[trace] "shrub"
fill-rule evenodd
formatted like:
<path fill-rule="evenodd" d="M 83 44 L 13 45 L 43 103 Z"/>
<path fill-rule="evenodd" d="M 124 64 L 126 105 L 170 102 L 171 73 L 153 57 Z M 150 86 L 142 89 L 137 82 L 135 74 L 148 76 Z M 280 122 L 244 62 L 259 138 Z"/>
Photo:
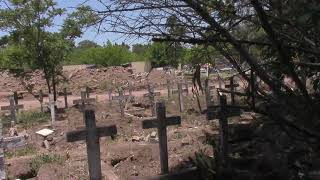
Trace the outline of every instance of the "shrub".
<path fill-rule="evenodd" d="M 53 163 L 62 164 L 65 162 L 66 158 L 60 155 L 56 154 L 42 154 L 37 156 L 31 161 L 30 165 L 32 173 L 34 176 L 34 178 L 37 174 L 41 166 L 45 164 L 49 164 Z"/>

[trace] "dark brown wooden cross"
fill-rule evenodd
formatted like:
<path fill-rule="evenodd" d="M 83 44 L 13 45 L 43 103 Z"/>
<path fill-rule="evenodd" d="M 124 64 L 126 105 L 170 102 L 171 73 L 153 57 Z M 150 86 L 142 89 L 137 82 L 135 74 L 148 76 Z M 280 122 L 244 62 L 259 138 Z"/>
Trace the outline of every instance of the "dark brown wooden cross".
<path fill-rule="evenodd" d="M 232 75 L 229 80 L 230 83 L 226 85 L 225 84 L 225 88 L 229 88 L 230 90 L 231 100 L 231 104 L 234 105 L 235 105 L 235 93 L 236 87 L 239 87 L 239 84 L 235 84 L 234 82 L 234 78 Z"/>
<path fill-rule="evenodd" d="M 87 98 L 87 92 L 85 91 L 81 91 L 81 99 L 73 100 L 73 104 L 80 106 L 80 111 L 84 111 L 86 104 L 94 103 L 97 100 L 94 98 Z"/>
<path fill-rule="evenodd" d="M 102 178 L 101 169 L 100 148 L 100 143 L 99 141 L 100 137 L 111 136 L 113 136 L 117 134 L 117 129 L 115 125 L 101 127 L 97 127 L 96 124 L 95 114 L 93 110 L 85 110 L 85 122 L 86 128 L 85 130 L 81 130 L 70 132 L 67 133 L 67 142 L 74 142 L 82 140 L 86 140 L 87 150 L 88 163 L 90 180 L 101 180 Z"/>
<path fill-rule="evenodd" d="M 17 119 L 16 114 L 16 113 L 18 109 L 22 109 L 25 107 L 22 105 L 15 104 L 15 101 L 13 96 L 9 96 L 9 101 L 10 105 L 8 106 L 3 106 L 2 105 L 1 110 L 10 111 L 11 116 L 12 120 L 16 123 L 19 123 L 19 119 Z"/>
<path fill-rule="evenodd" d="M 125 110 L 125 104 L 126 100 L 130 97 L 128 95 L 124 95 L 123 92 L 123 91 L 121 88 L 119 91 L 119 96 L 112 96 L 112 100 L 117 100 L 119 101 L 119 105 L 121 116 L 123 119 L 125 115 L 124 108 Z"/>
<path fill-rule="evenodd" d="M 154 87 L 149 84 L 148 85 L 148 93 L 143 95 L 145 96 L 143 97 L 149 97 L 149 102 L 151 106 L 152 117 L 153 116 L 155 116 L 155 105 L 154 107 L 155 101 L 155 96 L 160 96 L 160 92 L 156 92 L 154 91 Z"/>
<path fill-rule="evenodd" d="M 156 112 L 157 114 L 156 119 L 144 120 L 142 125 L 143 129 L 156 128 L 158 129 L 159 140 L 160 156 L 161 174 L 166 174 L 169 172 L 168 159 L 167 135 L 167 126 L 174 125 L 180 125 L 181 123 L 181 117 L 179 116 L 166 117 L 166 108 L 164 102 L 157 102 L 156 105 Z"/>

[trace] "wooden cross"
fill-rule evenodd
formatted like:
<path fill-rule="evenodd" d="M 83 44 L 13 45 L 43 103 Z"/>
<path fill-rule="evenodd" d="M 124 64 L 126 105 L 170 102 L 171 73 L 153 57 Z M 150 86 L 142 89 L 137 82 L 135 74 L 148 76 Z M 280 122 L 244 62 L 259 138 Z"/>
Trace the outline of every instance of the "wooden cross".
<path fill-rule="evenodd" d="M 168 93 L 167 91 L 168 95 L 168 100 L 171 96 L 171 83 L 169 79 L 167 79 L 167 85 L 166 83 L 167 87 Z"/>
<path fill-rule="evenodd" d="M 155 100 L 155 96 L 160 96 L 160 92 L 155 92 L 153 87 L 149 84 L 148 85 L 148 93 L 143 95 L 145 96 L 143 97 L 149 97 L 149 101 L 152 109 L 151 108 L 152 116 L 155 116 L 155 105 L 154 107 Z"/>
<path fill-rule="evenodd" d="M 212 96 L 210 94 L 211 90 L 210 92 L 209 80 L 208 77 L 205 81 L 205 96 L 206 100 L 207 112 L 206 116 L 207 120 L 213 119 L 214 118 L 214 114 L 210 113 L 213 112 L 214 112 L 214 106 L 213 108 L 214 102 L 212 100 Z"/>
<path fill-rule="evenodd" d="M 73 103 L 74 104 L 78 105 L 79 107 L 80 105 L 80 111 L 84 111 L 86 103 L 87 104 L 89 104 L 94 102 L 97 100 L 94 98 L 87 98 L 87 92 L 85 91 L 81 91 L 81 99 L 74 100 Z"/>
<path fill-rule="evenodd" d="M 179 116 L 166 117 L 166 110 L 164 102 L 157 102 L 156 105 L 156 112 L 157 114 L 156 119 L 146 120 L 143 121 L 143 129 L 156 128 L 158 129 L 159 140 L 160 156 L 161 174 L 166 174 L 169 172 L 168 159 L 167 135 L 167 126 L 174 125 L 180 125 L 181 123 L 181 117 Z"/>
<path fill-rule="evenodd" d="M 101 127 L 97 127 L 96 124 L 95 114 L 93 110 L 86 110 L 84 114 L 85 120 L 86 129 L 85 130 L 81 130 L 70 132 L 67 133 L 67 142 L 74 142 L 82 140 L 86 140 L 87 152 L 88 161 L 89 173 L 90 180 L 101 180 L 102 178 L 101 169 L 100 148 L 100 143 L 99 141 L 100 137 L 111 136 L 113 136 L 117 134 L 117 129 L 115 125 Z"/>
<path fill-rule="evenodd" d="M 16 106 L 18 103 L 18 94 L 16 90 L 13 94 L 14 99 Z"/>
<path fill-rule="evenodd" d="M 16 113 L 18 109 L 22 109 L 25 107 L 22 105 L 15 104 L 15 101 L 13 96 L 9 96 L 9 100 L 10 104 L 9 106 L 2 106 L 1 109 L 2 110 L 10 111 L 11 117 L 13 121 L 14 119 L 14 122 L 19 123 L 19 121 L 16 116 Z"/>
<path fill-rule="evenodd" d="M 124 95 L 123 92 L 123 91 L 121 88 L 119 91 L 119 96 L 114 96 L 113 95 L 112 100 L 118 100 L 119 102 L 119 104 L 121 116 L 123 118 L 125 115 L 124 108 L 125 110 L 125 102 L 129 97 L 128 95 Z"/>
<path fill-rule="evenodd" d="M 232 77 L 234 76 L 230 77 L 229 82 L 230 80 L 230 84 L 229 85 L 225 85 L 226 88 L 230 88 L 230 92 L 232 93 L 230 93 L 231 97 L 231 104 L 234 105 L 235 103 L 235 93 L 234 93 L 236 89 L 236 87 L 239 87 L 239 84 L 234 84 L 234 77 Z"/>

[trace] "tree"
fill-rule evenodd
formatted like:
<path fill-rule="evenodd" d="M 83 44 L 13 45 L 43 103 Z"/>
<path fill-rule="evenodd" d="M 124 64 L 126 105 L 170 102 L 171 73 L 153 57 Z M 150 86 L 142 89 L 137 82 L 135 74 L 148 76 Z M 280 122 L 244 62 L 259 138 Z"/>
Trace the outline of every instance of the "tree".
<path fill-rule="evenodd" d="M 320 126 L 319 119 L 320 115 L 316 107 L 317 95 L 313 95 L 308 92 L 304 82 L 306 76 L 317 75 L 317 70 L 320 66 L 319 61 L 320 52 L 319 45 L 320 40 L 319 19 L 320 2 L 314 0 L 310 1 L 304 0 L 268 1 L 262 0 L 229 1 L 215 0 L 211 1 L 203 0 L 184 0 L 180 1 L 168 0 L 150 1 L 146 0 L 138 1 L 122 1 L 104 2 L 104 6 L 98 7 L 93 7 L 89 10 L 101 18 L 96 22 L 99 32 L 116 32 L 126 34 L 130 37 L 135 36 L 149 37 L 155 41 L 162 42 L 197 44 L 212 47 L 225 57 L 239 72 L 247 80 L 244 71 L 248 66 L 271 90 L 273 95 L 258 87 L 262 99 L 266 100 L 275 107 L 281 106 L 286 108 L 285 112 L 291 115 L 290 119 L 282 113 L 275 113 L 274 108 L 269 108 L 267 113 L 276 115 L 277 119 L 281 119 L 284 125 L 298 129 L 305 135 L 312 136 L 320 139 L 320 135 L 314 131 L 314 127 Z M 292 90 L 278 77 L 291 76 L 296 86 L 296 90 Z M 169 28 L 175 23 L 174 27 L 184 27 L 184 33 L 179 34 Z M 133 12 L 137 16 L 128 16 L 125 12 Z M 308 123 L 303 120 L 309 119 Z"/>
<path fill-rule="evenodd" d="M 0 10 L 0 28 L 8 30 L 10 33 L 10 38 L 7 57 L 12 65 L 13 64 L 19 68 L 27 67 L 33 69 L 42 69 L 45 77 L 49 93 L 53 93 L 56 101 L 56 76 L 59 75 L 61 68 L 59 67 L 73 43 L 72 37 L 76 37 L 65 33 L 56 33 L 48 32 L 48 28 L 53 26 L 53 21 L 55 17 L 60 16 L 64 13 L 64 9 L 58 8 L 56 6 L 57 4 L 52 0 L 29 0 L 25 1 L 15 0 L 8 0 L 4 3 L 6 7 Z M 69 32 L 65 28 L 63 32 Z"/>
<path fill-rule="evenodd" d="M 79 41 L 77 48 L 82 49 L 92 48 L 94 47 L 98 47 L 100 46 L 96 43 L 92 41 L 88 40 L 84 40 L 80 42 Z"/>

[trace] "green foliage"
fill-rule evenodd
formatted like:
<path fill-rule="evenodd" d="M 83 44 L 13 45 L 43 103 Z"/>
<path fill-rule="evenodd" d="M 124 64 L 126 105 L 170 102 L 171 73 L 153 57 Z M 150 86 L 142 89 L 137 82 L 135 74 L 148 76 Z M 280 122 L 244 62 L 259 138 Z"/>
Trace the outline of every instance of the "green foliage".
<path fill-rule="evenodd" d="M 27 146 L 21 149 L 16 150 L 12 151 L 6 151 L 5 153 L 5 157 L 9 159 L 14 157 L 18 157 L 30 155 L 33 155 L 37 153 L 37 151 L 36 147 L 31 145 L 27 145 Z"/>
<path fill-rule="evenodd" d="M 133 60 L 133 55 L 126 46 L 118 45 L 109 43 L 105 46 L 101 47 L 94 47 L 83 49 L 74 49 L 73 51 L 68 58 L 66 62 L 68 64 L 94 64 L 104 66 L 111 66 L 120 65 L 126 63 L 127 63 Z"/>
<path fill-rule="evenodd" d="M 38 124 L 48 122 L 49 116 L 49 114 L 44 113 L 40 111 L 22 111 L 22 112 L 18 114 L 17 118 L 18 118 L 20 122 L 23 127 L 28 128 Z"/>
<path fill-rule="evenodd" d="M 42 154 L 37 156 L 33 159 L 32 160 L 30 164 L 31 170 L 33 175 L 36 176 L 41 166 L 45 164 L 49 164 L 53 163 L 62 164 L 65 162 L 66 158 L 60 155 L 56 154 Z"/>

